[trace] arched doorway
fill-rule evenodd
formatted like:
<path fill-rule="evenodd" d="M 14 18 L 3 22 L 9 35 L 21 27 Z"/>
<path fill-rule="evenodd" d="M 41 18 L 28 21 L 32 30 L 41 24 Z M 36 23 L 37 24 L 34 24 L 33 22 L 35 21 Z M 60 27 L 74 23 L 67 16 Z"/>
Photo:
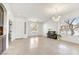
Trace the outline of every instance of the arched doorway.
<path fill-rule="evenodd" d="M 4 33 L 4 26 L 5 28 L 4 23 L 5 19 L 4 21 L 5 17 L 5 10 L 4 5 L 0 3 L 0 55 L 6 48 L 6 38 L 4 37 L 6 37 Z"/>
<path fill-rule="evenodd" d="M 3 35 L 3 22 L 4 18 L 3 20 L 4 16 L 4 12 L 2 7 L 0 5 L 0 35 Z"/>

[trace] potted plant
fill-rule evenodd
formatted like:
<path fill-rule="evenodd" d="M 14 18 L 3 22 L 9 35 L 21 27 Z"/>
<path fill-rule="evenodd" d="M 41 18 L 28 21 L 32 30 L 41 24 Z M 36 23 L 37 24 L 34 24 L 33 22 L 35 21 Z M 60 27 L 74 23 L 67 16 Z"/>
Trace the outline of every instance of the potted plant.
<path fill-rule="evenodd" d="M 59 34 L 57 34 L 57 39 L 60 40 L 62 36 Z"/>

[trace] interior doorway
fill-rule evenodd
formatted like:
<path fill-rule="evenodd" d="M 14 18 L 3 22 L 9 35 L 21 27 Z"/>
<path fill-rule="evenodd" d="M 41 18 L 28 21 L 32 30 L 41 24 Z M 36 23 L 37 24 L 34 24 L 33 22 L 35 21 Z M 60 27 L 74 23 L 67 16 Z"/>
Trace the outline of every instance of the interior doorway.
<path fill-rule="evenodd" d="M 6 45 L 7 47 L 6 41 L 7 43 L 6 36 L 7 36 L 6 33 L 6 24 L 7 20 L 6 16 L 7 12 L 5 7 L 4 4 L 0 3 L 0 55 L 5 49 L 6 51 Z"/>
<path fill-rule="evenodd" d="M 4 11 L 2 7 L 0 5 L 0 55 L 2 53 L 4 49 L 3 48 L 3 28 L 4 16 Z"/>

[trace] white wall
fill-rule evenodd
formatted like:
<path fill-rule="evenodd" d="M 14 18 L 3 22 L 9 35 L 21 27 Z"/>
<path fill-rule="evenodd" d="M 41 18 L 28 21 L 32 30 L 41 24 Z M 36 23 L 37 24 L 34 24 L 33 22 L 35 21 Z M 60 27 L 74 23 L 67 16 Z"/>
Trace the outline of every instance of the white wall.
<path fill-rule="evenodd" d="M 68 14 L 67 14 L 61 18 L 60 22 L 59 22 L 60 24 L 59 27 L 62 23 L 62 25 L 65 24 L 67 24 L 63 21 L 74 18 L 75 17 L 79 17 L 79 11 L 78 10 L 73 12 L 72 12 Z M 71 42 L 78 43 L 79 45 L 79 36 L 75 36 L 67 35 L 63 33 L 64 34 L 60 34 L 62 35 L 62 40 L 68 41 Z"/>
<path fill-rule="evenodd" d="M 24 25 L 25 20 L 22 18 L 21 18 L 17 17 L 19 18 L 15 17 L 15 19 L 12 23 L 12 28 L 13 26 L 12 31 L 12 37 L 13 39 L 20 38 L 27 38 L 27 34 L 24 33 L 24 28 L 25 30 Z M 27 29 L 27 28 L 26 27 L 26 29 Z M 27 31 L 26 30 L 26 32 L 27 32 Z"/>
<path fill-rule="evenodd" d="M 28 36 L 36 36 L 43 35 L 43 22 L 34 22 L 28 21 Z M 31 23 L 36 23 L 38 26 L 38 31 L 36 32 L 32 32 L 31 28 L 30 24 L 31 26 Z"/>
<path fill-rule="evenodd" d="M 46 36 L 47 36 L 48 29 L 51 29 L 53 31 L 58 31 L 58 23 L 53 21 L 50 19 L 48 20 L 50 21 L 45 22 L 43 25 L 43 35 Z"/>

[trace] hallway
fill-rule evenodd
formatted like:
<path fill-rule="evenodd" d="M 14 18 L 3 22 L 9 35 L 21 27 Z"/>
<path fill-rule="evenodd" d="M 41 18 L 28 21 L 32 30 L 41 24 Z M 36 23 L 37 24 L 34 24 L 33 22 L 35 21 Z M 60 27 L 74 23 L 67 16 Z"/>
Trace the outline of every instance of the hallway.
<path fill-rule="evenodd" d="M 75 44 L 73 43 L 67 42 L 60 40 L 55 40 L 43 37 L 30 37 L 32 38 L 22 39 L 17 39 L 12 42 L 8 50 L 4 51 L 3 55 L 68 55 L 79 54 L 79 44 Z"/>

